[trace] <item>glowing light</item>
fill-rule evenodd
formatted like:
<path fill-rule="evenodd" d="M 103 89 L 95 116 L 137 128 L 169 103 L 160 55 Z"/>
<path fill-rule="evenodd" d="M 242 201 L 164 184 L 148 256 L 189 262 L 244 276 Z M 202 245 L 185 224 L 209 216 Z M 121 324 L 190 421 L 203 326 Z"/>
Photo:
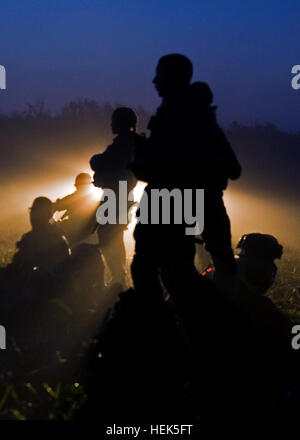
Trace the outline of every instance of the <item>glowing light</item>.
<path fill-rule="evenodd" d="M 146 186 L 146 183 L 139 181 L 138 181 L 133 191 L 134 193 L 134 198 L 135 202 L 139 202 L 140 201 L 144 190 Z"/>
<path fill-rule="evenodd" d="M 134 251 L 134 241 L 133 234 L 135 226 L 137 221 L 135 215 L 136 209 L 138 208 L 133 208 L 132 211 L 131 221 L 128 225 L 127 229 L 124 234 L 124 241 L 126 249 L 127 257 L 130 260 L 132 256 Z M 146 183 L 139 181 L 138 181 L 133 191 L 134 195 L 134 200 L 137 204 L 141 199 Z"/>
<path fill-rule="evenodd" d="M 51 188 L 47 187 L 47 196 L 51 198 L 53 202 L 58 198 L 62 198 L 69 194 L 73 193 L 75 191 L 74 182 L 74 177 L 71 178 L 63 180 L 50 187 Z M 127 258 L 131 258 L 133 254 L 134 250 L 134 244 L 133 233 L 136 223 L 136 216 L 135 218 L 136 207 L 132 209 L 131 220 L 129 224 L 127 229 L 124 234 L 124 241 L 126 248 Z M 146 183 L 141 181 L 138 181 L 133 191 L 134 195 L 134 200 L 137 204 L 139 202 L 142 196 Z M 89 187 L 89 191 L 95 200 L 100 202 L 103 191 L 101 188 L 95 187 L 92 183 Z M 79 171 L 77 170 L 72 173 L 71 176 L 76 176 L 80 172 L 86 172 L 90 174 L 90 170 L 86 170 L 83 166 Z M 57 212 L 54 214 L 54 218 L 57 222 L 61 218 L 62 214 Z"/>
<path fill-rule="evenodd" d="M 94 199 L 100 201 L 103 193 L 103 190 L 100 188 L 96 187 L 92 184 L 91 183 L 89 190 L 89 191 Z"/>

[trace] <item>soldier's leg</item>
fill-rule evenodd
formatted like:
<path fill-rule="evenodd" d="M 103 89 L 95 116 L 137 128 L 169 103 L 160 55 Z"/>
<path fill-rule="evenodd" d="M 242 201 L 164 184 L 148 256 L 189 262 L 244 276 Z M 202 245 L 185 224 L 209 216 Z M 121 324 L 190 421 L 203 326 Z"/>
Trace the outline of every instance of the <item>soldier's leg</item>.
<path fill-rule="evenodd" d="M 114 225 L 108 225 L 107 228 L 99 229 L 99 240 L 102 252 L 111 273 L 113 283 L 121 283 L 125 288 L 126 284 L 126 251 L 123 236 L 124 230 L 117 225 L 115 228 Z"/>
<path fill-rule="evenodd" d="M 237 269 L 231 243 L 231 238 L 230 221 L 225 208 L 221 192 L 211 193 L 208 192 L 205 196 L 204 217 L 204 229 L 202 236 L 205 243 L 205 247 L 210 254 L 216 271 L 215 274 L 215 280 L 221 289 L 231 290 L 233 286 L 233 279 Z"/>
<path fill-rule="evenodd" d="M 173 226 L 170 232 L 168 239 L 165 243 L 161 260 L 161 275 L 165 286 L 170 294 L 174 296 L 174 302 L 178 295 L 178 301 L 180 301 L 180 297 L 187 296 L 183 293 L 187 290 L 187 285 L 193 284 L 199 275 L 194 264 L 195 254 L 195 244 L 192 236 L 185 236 L 184 227 Z"/>
<path fill-rule="evenodd" d="M 194 264 L 195 250 L 195 243 L 192 236 L 174 235 L 173 240 L 170 244 L 168 257 L 166 260 L 166 264 L 162 269 L 162 278 L 178 314 L 181 318 L 186 333 L 197 354 L 199 349 L 205 347 L 210 348 L 208 342 L 212 340 L 207 337 L 207 330 L 210 320 L 208 311 L 218 307 L 220 299 L 217 288 L 214 284 L 200 275 Z M 195 366 L 195 379 L 200 371 Z"/>
<path fill-rule="evenodd" d="M 150 303 L 161 303 L 163 300 L 163 291 L 160 280 L 159 260 L 161 247 L 162 246 L 160 230 L 160 225 L 143 224 L 137 223 L 134 233 L 135 243 L 135 253 L 131 267 L 131 273 L 135 288 L 138 293 Z"/>

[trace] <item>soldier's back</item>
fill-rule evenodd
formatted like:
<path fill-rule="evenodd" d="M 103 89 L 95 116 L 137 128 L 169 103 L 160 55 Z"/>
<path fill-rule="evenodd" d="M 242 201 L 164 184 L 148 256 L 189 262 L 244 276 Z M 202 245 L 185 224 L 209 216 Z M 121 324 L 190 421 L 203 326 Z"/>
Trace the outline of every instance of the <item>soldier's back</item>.
<path fill-rule="evenodd" d="M 32 230 L 24 235 L 17 244 L 17 251 L 12 262 L 18 265 L 22 265 L 32 269 L 41 267 L 48 270 L 52 270 L 70 256 L 68 244 L 60 228 L 52 224 L 43 226 L 39 229 Z"/>
<path fill-rule="evenodd" d="M 97 186 L 118 190 L 118 185 L 119 181 L 127 181 L 127 185 L 128 191 L 132 190 L 136 184 L 137 180 L 131 171 L 129 170 L 128 165 L 132 159 L 134 146 L 134 137 L 130 135 L 128 136 L 119 136 L 115 137 L 112 144 L 108 146 L 104 153 L 93 156 L 90 162 L 91 168 L 95 171 L 94 180 Z"/>

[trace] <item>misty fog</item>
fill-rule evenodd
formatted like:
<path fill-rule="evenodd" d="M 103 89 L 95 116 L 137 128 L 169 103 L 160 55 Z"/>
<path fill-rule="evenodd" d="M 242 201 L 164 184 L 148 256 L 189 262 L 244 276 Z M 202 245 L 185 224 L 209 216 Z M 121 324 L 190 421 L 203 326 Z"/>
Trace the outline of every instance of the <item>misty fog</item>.
<path fill-rule="evenodd" d="M 42 195 L 54 200 L 73 191 L 74 177 L 80 172 L 91 172 L 89 168 L 89 159 L 93 154 L 103 151 L 113 138 L 110 128 L 110 119 L 113 107 L 109 105 L 101 106 L 94 101 L 80 100 L 67 105 L 56 115 L 52 116 L 41 101 L 33 106 L 29 106 L 26 112 L 0 116 L 1 144 L 2 158 L 0 166 L 1 172 L 0 176 L 2 209 L 0 216 L 0 226 L 2 237 L 19 235 L 29 228 L 28 209 L 35 197 Z M 231 219 L 234 244 L 243 233 L 258 232 L 273 234 L 282 242 L 292 247 L 300 245 L 300 238 L 297 222 L 299 215 L 298 195 L 300 178 L 298 174 L 300 135 L 284 133 L 271 124 L 248 127 L 234 122 L 226 131 L 243 167 L 242 177 L 237 182 L 231 182 L 225 193 L 225 202 Z M 146 131 L 147 122 L 150 116 L 146 111 L 140 108 L 136 110 L 139 116 L 138 131 Z"/>

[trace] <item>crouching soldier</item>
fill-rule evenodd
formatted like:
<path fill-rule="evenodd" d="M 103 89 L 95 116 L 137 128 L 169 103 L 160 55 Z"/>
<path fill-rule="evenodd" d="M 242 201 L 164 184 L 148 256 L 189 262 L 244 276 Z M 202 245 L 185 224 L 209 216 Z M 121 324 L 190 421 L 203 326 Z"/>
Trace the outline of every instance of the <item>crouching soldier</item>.
<path fill-rule="evenodd" d="M 38 197 L 33 202 L 30 212 L 30 220 L 32 228 L 29 232 L 23 235 L 21 239 L 17 244 L 17 251 L 14 256 L 12 264 L 21 268 L 25 268 L 29 270 L 33 270 L 42 269 L 49 272 L 53 272 L 62 262 L 70 256 L 70 251 L 68 243 L 63 233 L 57 225 L 51 222 L 53 214 L 53 205 L 50 199 L 43 197 Z"/>
<path fill-rule="evenodd" d="M 7 266 L 1 278 L 3 293 L 0 307 L 8 311 L 18 304 L 30 303 L 31 301 L 35 300 L 37 295 L 44 297 L 49 293 L 50 295 L 55 287 L 56 291 L 64 278 L 63 268 L 69 265 L 71 252 L 67 240 L 58 226 L 52 222 L 53 206 L 52 201 L 45 197 L 39 197 L 34 200 L 30 210 L 30 220 L 32 228 L 29 232 L 25 233 L 16 245 L 16 251 L 11 264 Z"/>
<path fill-rule="evenodd" d="M 61 218 L 61 226 L 69 242 L 72 247 L 83 240 L 95 231 L 96 223 L 96 212 L 99 202 L 94 196 L 91 190 L 92 181 L 91 176 L 87 173 L 81 173 L 76 176 L 74 185 L 76 189 L 73 193 L 68 195 L 61 199 L 57 199 L 54 205 L 54 211 L 66 211 Z"/>

